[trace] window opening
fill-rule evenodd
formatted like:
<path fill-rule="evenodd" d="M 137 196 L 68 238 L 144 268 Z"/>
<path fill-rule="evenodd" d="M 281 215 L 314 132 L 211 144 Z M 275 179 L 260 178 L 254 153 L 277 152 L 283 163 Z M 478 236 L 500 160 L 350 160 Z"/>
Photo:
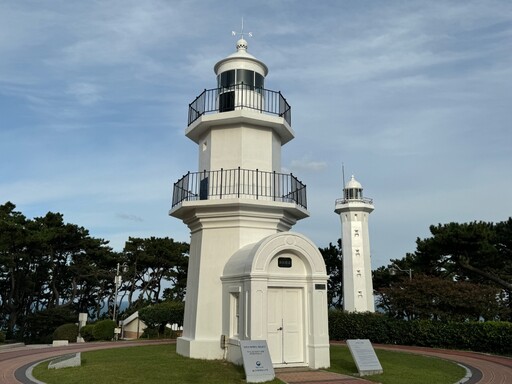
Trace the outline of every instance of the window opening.
<path fill-rule="evenodd" d="M 235 293 L 231 293 L 231 336 L 234 337 L 238 338 L 239 336 L 239 322 L 240 318 L 239 305 L 239 293 L 237 292 Z"/>

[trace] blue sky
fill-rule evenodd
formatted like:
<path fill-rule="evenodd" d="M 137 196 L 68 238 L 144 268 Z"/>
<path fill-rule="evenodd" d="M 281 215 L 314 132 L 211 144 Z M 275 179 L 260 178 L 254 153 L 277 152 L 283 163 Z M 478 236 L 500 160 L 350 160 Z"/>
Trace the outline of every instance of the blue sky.
<path fill-rule="evenodd" d="M 281 91 L 292 107 L 292 125 L 297 137 L 283 147 L 283 171 L 292 172 L 307 185 L 310 217 L 293 227 L 323 247 L 341 236 L 339 217 L 333 212 L 335 199 L 342 195 L 341 163 L 345 164 L 346 179 L 352 174 L 363 184 L 365 195 L 374 199 L 375 209 L 370 218 L 371 243 L 374 268 L 414 251 L 416 237 L 426 237 L 431 224 L 477 220 L 500 221 L 512 216 L 512 105 L 512 1 L 250 1 L 22 1 L 0 1 L 0 204 L 10 200 L 29 218 L 51 211 L 64 213 L 65 220 L 88 228 L 93 236 L 109 240 L 114 248 L 120 251 L 128 237 L 168 236 L 188 242 L 188 230 L 182 222 L 166 215 L 170 207 L 172 184 L 188 171 L 197 171 L 197 146 L 184 136 L 189 103 L 206 88 L 216 87 L 213 64 L 236 50 L 231 30 L 240 30 L 242 16 L 253 37 L 248 39 L 250 52 L 269 66 L 266 88 Z"/>

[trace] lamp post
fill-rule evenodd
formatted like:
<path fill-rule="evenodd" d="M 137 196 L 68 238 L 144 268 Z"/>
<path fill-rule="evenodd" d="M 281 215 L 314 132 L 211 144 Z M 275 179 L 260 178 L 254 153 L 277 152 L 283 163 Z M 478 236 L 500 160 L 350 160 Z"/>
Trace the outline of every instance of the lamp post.
<path fill-rule="evenodd" d="M 119 286 L 121 285 L 122 281 L 122 277 L 120 274 L 120 263 L 117 263 L 117 266 L 115 280 L 115 288 L 114 303 L 113 316 L 113 320 L 115 324 L 115 340 L 117 340 L 119 332 L 119 330 L 117 326 L 117 305 Z M 123 272 L 127 271 L 126 270 L 126 266 L 127 265 L 123 264 Z"/>
<path fill-rule="evenodd" d="M 394 263 L 391 266 L 390 270 L 389 268 L 390 273 L 392 276 L 396 275 L 396 271 L 404 272 L 409 274 L 409 280 L 412 280 L 412 269 L 402 269 Z"/>
<path fill-rule="evenodd" d="M 115 290 L 114 301 L 113 316 L 113 320 L 117 325 L 116 318 L 116 312 L 117 306 L 118 292 L 119 286 L 121 282 L 120 269 L 120 265 L 121 264 L 117 263 L 117 269 L 115 279 Z"/>

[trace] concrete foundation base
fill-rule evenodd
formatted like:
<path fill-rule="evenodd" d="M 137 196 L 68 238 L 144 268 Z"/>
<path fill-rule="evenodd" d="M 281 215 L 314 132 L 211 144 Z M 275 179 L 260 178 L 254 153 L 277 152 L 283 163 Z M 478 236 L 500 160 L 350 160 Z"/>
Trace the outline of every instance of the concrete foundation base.
<path fill-rule="evenodd" d="M 203 340 L 191 339 L 184 337 L 179 337 L 177 340 L 176 350 L 178 354 L 191 358 L 212 360 L 217 359 L 224 359 L 224 351 L 220 345 L 220 339 L 210 340 Z"/>

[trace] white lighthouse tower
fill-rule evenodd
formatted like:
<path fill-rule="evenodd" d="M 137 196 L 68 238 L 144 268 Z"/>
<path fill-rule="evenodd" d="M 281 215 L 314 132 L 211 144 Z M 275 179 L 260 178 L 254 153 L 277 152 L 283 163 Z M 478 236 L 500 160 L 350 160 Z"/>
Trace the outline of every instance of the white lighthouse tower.
<path fill-rule="evenodd" d="M 247 52 L 247 43 L 243 38 L 236 43 L 236 52 L 219 61 L 214 67 L 218 87 L 203 92 L 190 104 L 186 136 L 197 144 L 199 165 L 197 172 L 189 172 L 174 184 L 173 199 L 170 215 L 180 219 L 189 227 L 191 235 L 183 336 L 177 340 L 177 353 L 190 357 L 208 359 L 227 359 L 241 365 L 240 340 L 266 340 L 274 366 L 307 366 L 318 368 L 329 366 L 329 344 L 327 321 L 326 268 L 317 247 L 303 235 L 288 231 L 297 221 L 309 216 L 306 203 L 306 186 L 293 175 L 281 173 L 281 146 L 293 139 L 290 106 L 280 92 L 265 89 L 266 65 Z"/>
<path fill-rule="evenodd" d="M 369 215 L 374 209 L 372 199 L 363 197 L 363 189 L 361 184 L 352 176 L 350 181 L 345 186 L 343 192 L 343 198 L 336 200 L 335 212 L 340 215 L 342 228 L 343 279 L 343 297 L 344 309 L 349 312 L 374 312 L 373 286 L 372 282 L 370 248 L 368 223 Z"/>

